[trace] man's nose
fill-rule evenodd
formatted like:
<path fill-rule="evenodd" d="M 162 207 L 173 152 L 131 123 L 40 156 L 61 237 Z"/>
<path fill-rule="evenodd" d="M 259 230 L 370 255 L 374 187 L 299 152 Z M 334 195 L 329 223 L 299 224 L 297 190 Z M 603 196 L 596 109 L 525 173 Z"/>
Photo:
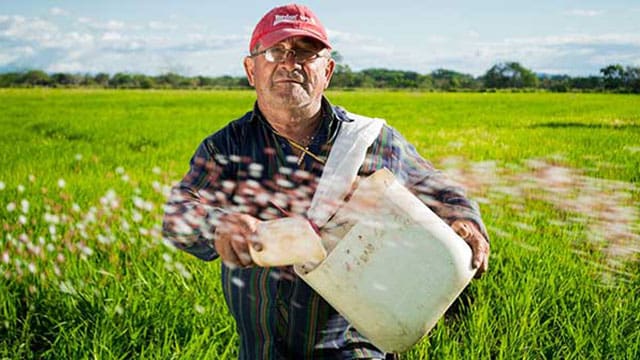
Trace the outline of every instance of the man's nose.
<path fill-rule="evenodd" d="M 292 69 L 297 67 L 301 65 L 296 62 L 295 52 L 293 51 L 287 51 L 281 64 L 287 68 Z"/>

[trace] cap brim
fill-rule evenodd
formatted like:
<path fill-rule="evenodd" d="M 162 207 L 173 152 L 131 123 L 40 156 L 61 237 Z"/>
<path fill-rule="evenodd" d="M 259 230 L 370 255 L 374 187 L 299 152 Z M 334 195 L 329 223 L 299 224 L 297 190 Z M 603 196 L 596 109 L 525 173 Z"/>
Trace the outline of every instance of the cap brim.
<path fill-rule="evenodd" d="M 297 36 L 303 36 L 312 38 L 320 42 L 324 45 L 329 49 L 332 48 L 328 41 L 320 36 L 314 33 L 304 29 L 294 29 L 289 28 L 285 29 L 281 29 L 268 34 L 262 37 L 259 41 L 261 48 L 268 48 L 290 37 Z"/>

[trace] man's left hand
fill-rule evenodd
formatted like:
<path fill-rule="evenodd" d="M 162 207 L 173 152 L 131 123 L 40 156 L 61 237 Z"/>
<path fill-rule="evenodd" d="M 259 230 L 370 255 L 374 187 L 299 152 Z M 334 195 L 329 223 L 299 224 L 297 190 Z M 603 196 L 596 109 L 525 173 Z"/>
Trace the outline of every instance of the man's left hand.
<path fill-rule="evenodd" d="M 455 220 L 451 226 L 455 232 L 469 244 L 473 252 L 472 263 L 473 267 L 478 269 L 475 276 L 478 279 L 482 274 L 488 270 L 488 266 L 490 250 L 490 244 L 480 231 L 474 222 L 467 220 Z"/>

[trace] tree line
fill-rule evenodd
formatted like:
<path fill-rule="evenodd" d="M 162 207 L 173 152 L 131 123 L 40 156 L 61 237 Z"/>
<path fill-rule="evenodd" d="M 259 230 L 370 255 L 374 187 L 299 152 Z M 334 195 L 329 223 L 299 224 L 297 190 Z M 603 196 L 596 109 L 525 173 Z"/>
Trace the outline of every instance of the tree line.
<path fill-rule="evenodd" d="M 411 89 L 431 91 L 493 91 L 503 89 L 510 89 L 518 91 L 528 91 L 543 90 L 555 92 L 579 91 L 586 92 L 603 92 L 640 93 L 640 67 L 625 66 L 618 64 L 609 65 L 601 69 L 599 75 L 580 77 L 573 77 L 566 75 L 556 75 L 538 74 L 516 62 L 504 62 L 495 64 L 482 75 L 477 77 L 447 69 L 438 69 L 428 74 L 421 74 L 411 71 L 392 70 L 379 68 L 352 71 L 349 66 L 341 63 L 341 58 L 338 53 L 334 53 L 337 63 L 330 87 L 337 89 L 369 88 L 392 89 Z M 173 72 L 155 76 L 142 74 L 118 73 L 112 75 L 105 73 L 92 74 L 48 73 L 41 70 L 29 70 L 21 72 L 11 72 L 0 74 L 0 87 L 87 87 L 129 89 L 240 89 L 251 87 L 245 77 L 222 76 L 218 77 L 194 76 L 184 76 Z"/>

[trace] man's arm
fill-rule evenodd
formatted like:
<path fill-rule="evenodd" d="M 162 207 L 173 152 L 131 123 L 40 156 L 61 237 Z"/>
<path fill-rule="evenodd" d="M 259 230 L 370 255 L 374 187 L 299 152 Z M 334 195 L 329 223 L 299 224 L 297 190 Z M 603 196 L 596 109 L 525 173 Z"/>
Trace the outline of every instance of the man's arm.
<path fill-rule="evenodd" d="M 166 205 L 163 221 L 163 235 L 177 247 L 201 259 L 209 261 L 219 257 L 229 266 L 252 266 L 253 262 L 249 254 L 250 242 L 255 233 L 259 220 L 251 215 L 235 212 L 229 200 L 239 184 L 225 180 L 224 172 L 229 162 L 208 138 L 200 145 L 190 163 L 190 170 L 180 182 L 173 189 Z M 258 249 L 258 244 L 252 245 Z"/>
<path fill-rule="evenodd" d="M 473 252 L 473 266 L 478 268 L 478 276 L 488 269 L 489 245 L 489 238 L 480 214 L 478 205 L 473 201 L 467 198 L 464 189 L 446 176 L 443 172 L 437 170 L 427 161 L 420 156 L 413 145 L 407 142 L 396 130 L 386 127 L 381 136 L 387 136 L 392 148 L 392 154 L 391 169 L 399 179 L 412 192 L 424 203 L 455 230 L 470 246 Z"/>
<path fill-rule="evenodd" d="M 199 146 L 191 160 L 189 170 L 180 182 L 173 187 L 169 198 L 165 206 L 163 221 L 163 236 L 178 248 L 186 251 L 201 259 L 209 261 L 218 257 L 219 255 L 214 246 L 214 233 L 220 216 L 225 213 L 224 206 L 227 200 L 225 196 L 217 196 L 225 193 L 216 190 L 222 171 L 222 165 L 215 161 L 210 151 L 211 146 L 207 144 L 208 138 Z"/>

